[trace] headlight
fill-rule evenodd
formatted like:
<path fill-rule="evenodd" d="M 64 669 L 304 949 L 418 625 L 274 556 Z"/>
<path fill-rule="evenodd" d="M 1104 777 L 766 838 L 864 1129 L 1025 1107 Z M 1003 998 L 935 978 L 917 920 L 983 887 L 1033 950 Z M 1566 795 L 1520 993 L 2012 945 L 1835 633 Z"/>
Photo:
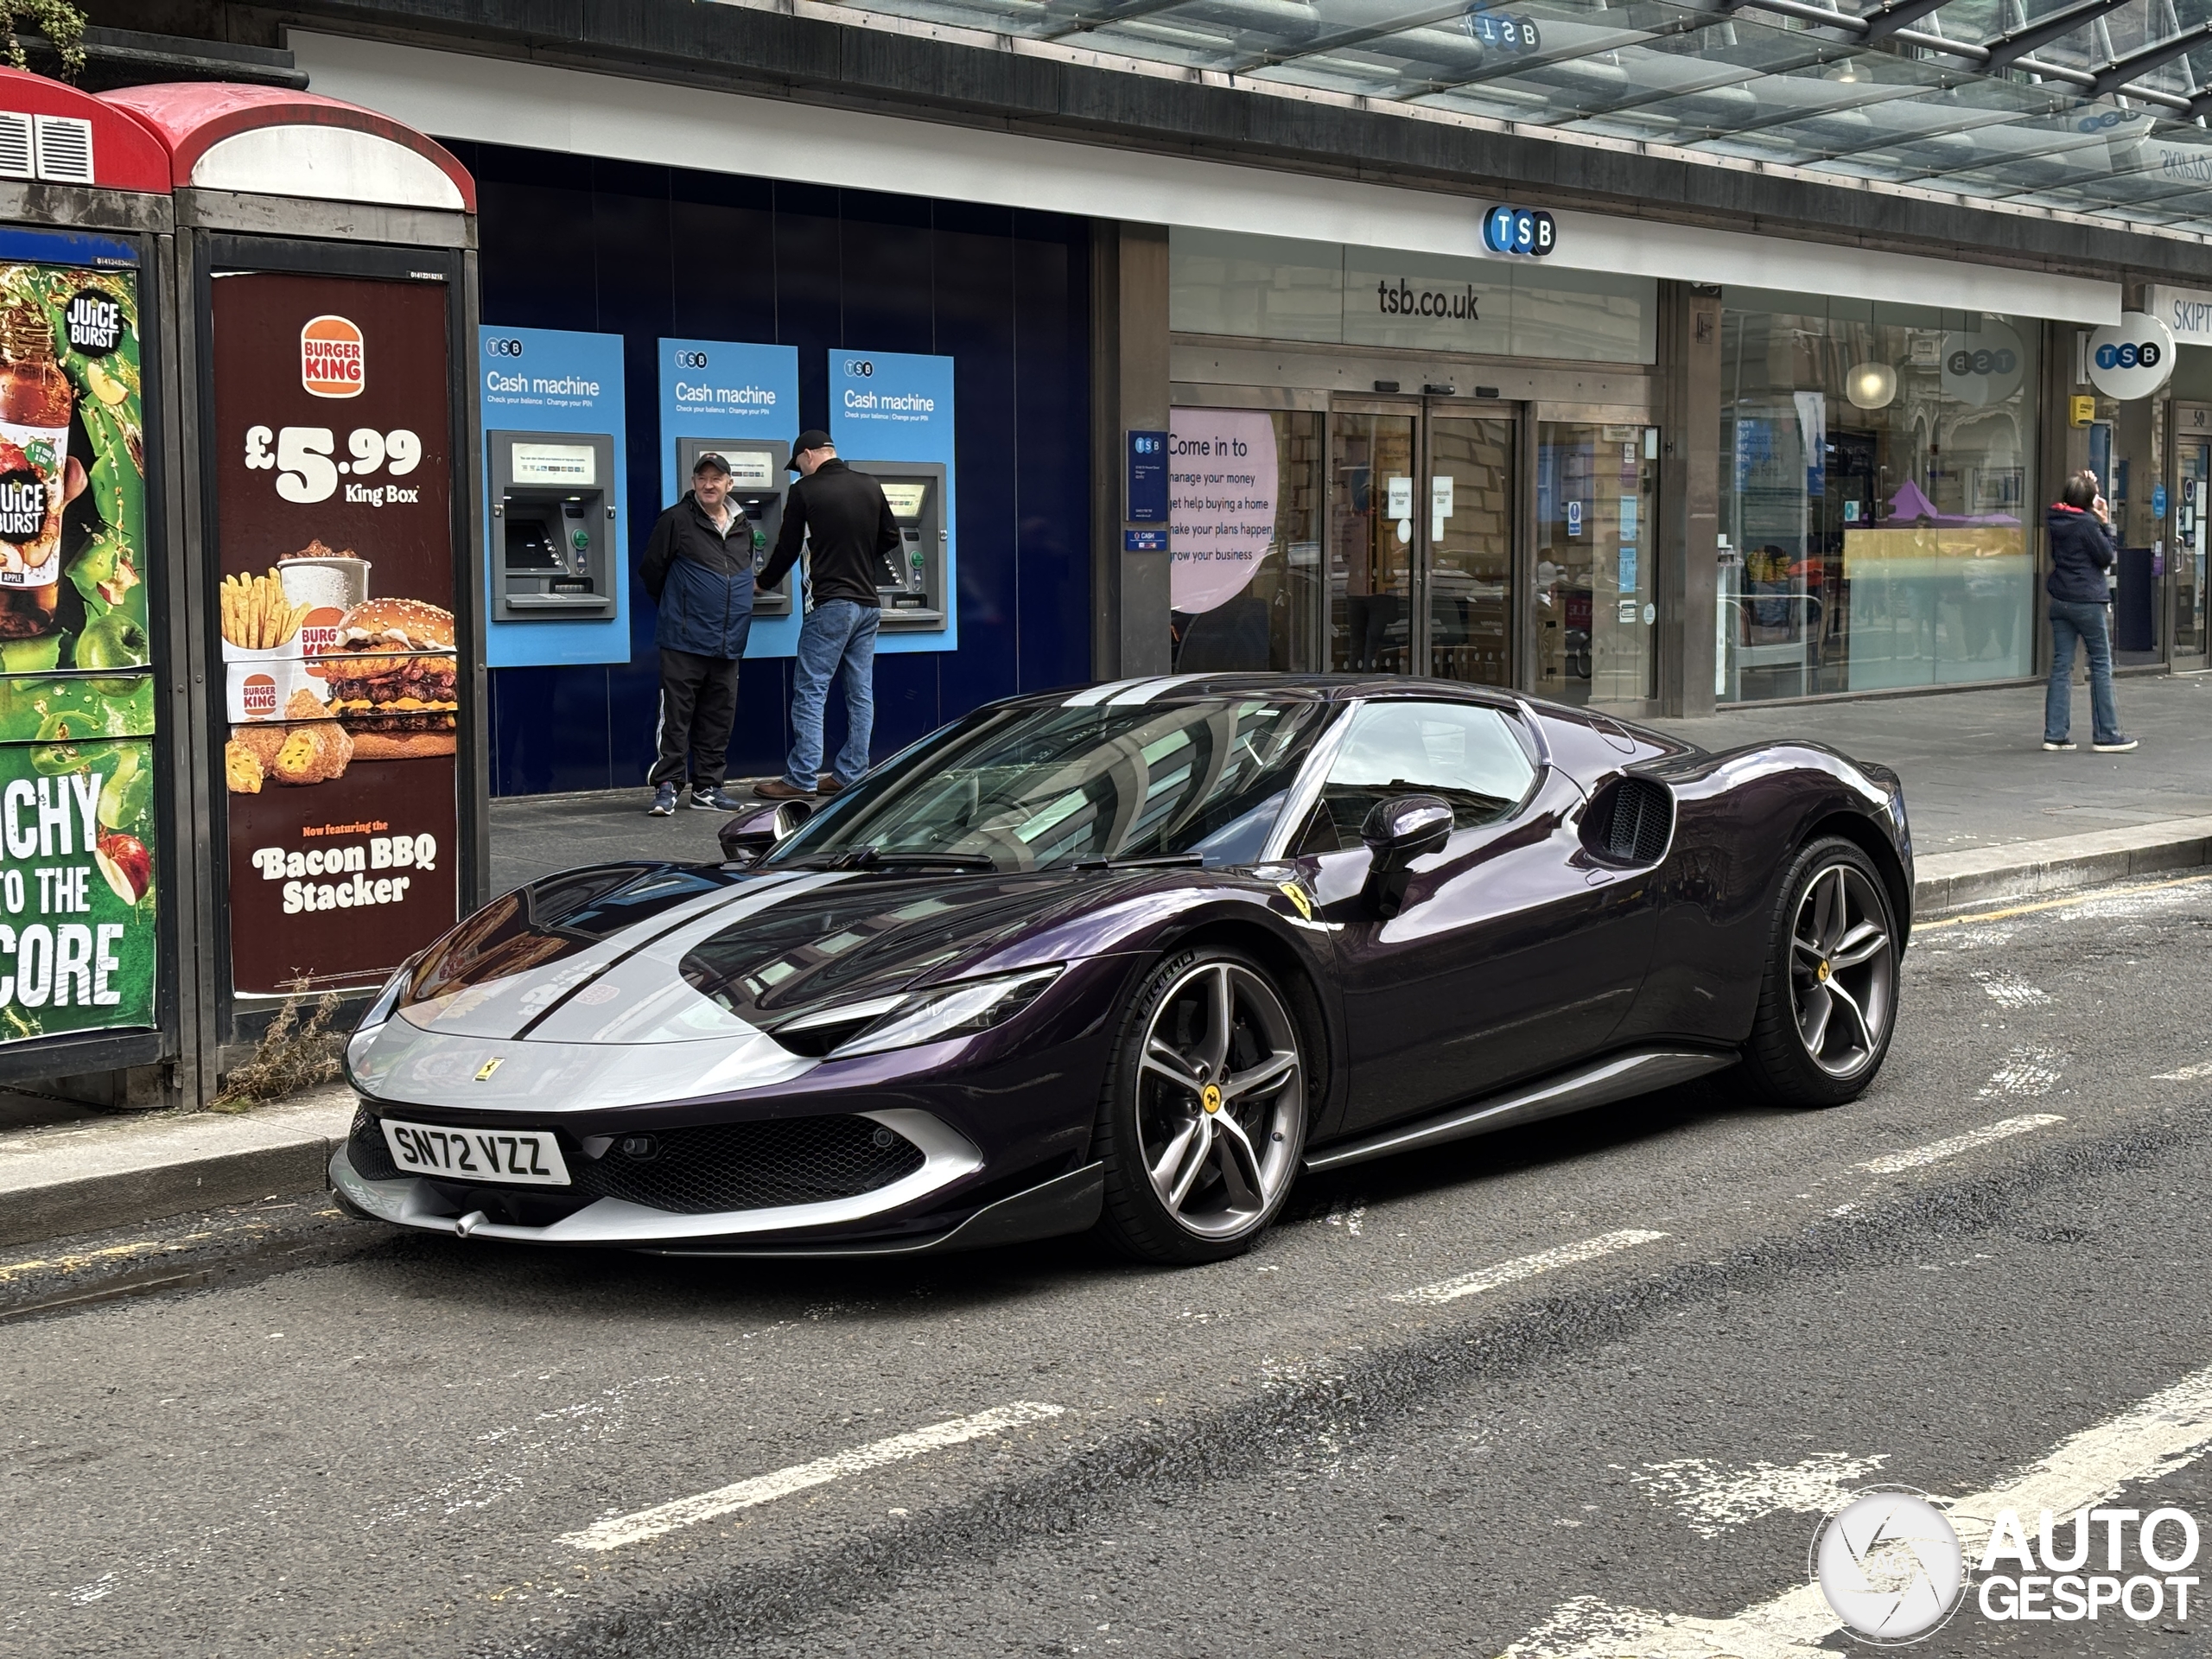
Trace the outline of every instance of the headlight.
<path fill-rule="evenodd" d="M 386 1022 L 392 1014 L 400 994 L 415 964 L 415 958 L 410 957 L 390 978 L 358 1022 L 355 1030 L 356 1034 L 371 1031 Z"/>
<path fill-rule="evenodd" d="M 945 985 L 892 999 L 881 999 L 804 1015 L 776 1029 L 778 1040 L 798 1052 L 841 1058 L 916 1046 L 986 1030 L 1005 1022 L 1027 1007 L 1064 969 L 1058 965 Z"/>

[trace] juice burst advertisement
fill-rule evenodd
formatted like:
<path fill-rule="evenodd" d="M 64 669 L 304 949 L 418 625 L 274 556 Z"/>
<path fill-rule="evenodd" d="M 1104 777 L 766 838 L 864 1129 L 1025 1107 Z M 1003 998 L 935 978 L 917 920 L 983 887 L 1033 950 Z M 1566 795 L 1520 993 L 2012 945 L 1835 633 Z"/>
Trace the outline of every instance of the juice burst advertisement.
<path fill-rule="evenodd" d="M 0 263 L 0 1043 L 154 1023 L 156 959 L 155 705 L 147 598 L 144 455 L 137 273 L 125 269 L 11 261 Z"/>

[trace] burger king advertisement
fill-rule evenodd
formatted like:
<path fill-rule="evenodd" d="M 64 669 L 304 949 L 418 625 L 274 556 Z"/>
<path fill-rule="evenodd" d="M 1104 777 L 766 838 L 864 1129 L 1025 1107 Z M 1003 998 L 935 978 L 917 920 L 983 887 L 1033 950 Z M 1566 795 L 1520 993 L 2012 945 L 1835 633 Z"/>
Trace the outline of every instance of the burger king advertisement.
<path fill-rule="evenodd" d="M 155 1023 L 157 944 L 155 688 L 150 672 L 137 273 L 121 265 L 0 259 L 0 1044 Z M 8 251 L 26 251 L 46 238 L 19 230 L 8 234 Z"/>
<path fill-rule="evenodd" d="M 241 995 L 276 995 L 372 985 L 456 920 L 458 670 L 446 290 L 441 283 L 243 271 L 214 278 L 213 325 L 219 583 L 214 618 L 220 635 L 232 984 Z"/>

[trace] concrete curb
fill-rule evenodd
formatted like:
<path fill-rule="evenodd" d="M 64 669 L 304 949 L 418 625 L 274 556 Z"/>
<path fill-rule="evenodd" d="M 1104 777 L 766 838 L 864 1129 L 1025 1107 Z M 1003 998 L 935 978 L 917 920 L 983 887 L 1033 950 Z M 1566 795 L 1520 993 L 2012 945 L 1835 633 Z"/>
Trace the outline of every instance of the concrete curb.
<path fill-rule="evenodd" d="M 0 1247 L 143 1224 L 194 1211 L 321 1188 L 330 1155 L 349 1129 L 355 1103 L 350 1090 L 337 1090 L 238 1116 L 207 1113 L 141 1118 L 115 1117 L 0 1137 Z"/>
<path fill-rule="evenodd" d="M 187 1212 L 323 1188 L 329 1157 L 348 1132 L 354 1104 L 351 1092 L 341 1088 L 241 1116 L 123 1116 L 0 1136 L 0 1247 L 145 1224 Z M 1922 916 L 2212 865 L 2212 817 L 2197 817 L 2024 843 L 2018 842 L 1927 857 L 1917 861 L 1915 911 Z"/>
<path fill-rule="evenodd" d="M 1916 860 L 1915 906 L 1916 914 L 1933 915 L 1973 905 L 2043 896 L 2055 893 L 2203 867 L 2212 862 L 2212 817 L 2195 817 L 2028 842 L 2012 842 Z"/>

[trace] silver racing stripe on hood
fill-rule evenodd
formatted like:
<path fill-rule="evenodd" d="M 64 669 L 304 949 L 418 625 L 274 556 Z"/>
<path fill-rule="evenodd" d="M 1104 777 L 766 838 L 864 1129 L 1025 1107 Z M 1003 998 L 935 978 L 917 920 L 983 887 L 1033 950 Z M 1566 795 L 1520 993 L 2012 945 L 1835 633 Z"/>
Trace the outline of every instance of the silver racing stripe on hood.
<path fill-rule="evenodd" d="M 353 1075 L 360 1090 L 382 1103 L 429 1107 L 502 1109 L 543 1115 L 670 1102 L 778 1084 L 804 1075 L 822 1062 L 795 1054 L 756 1029 L 718 1039 L 639 1043 L 579 1043 L 503 1040 L 430 1033 L 397 1019 L 382 1027 L 353 1060 Z"/>
<path fill-rule="evenodd" d="M 564 1004 L 631 958 L 672 934 L 709 933 L 772 906 L 785 898 L 842 879 L 833 873 L 795 873 L 786 875 L 766 874 L 709 893 L 539 969 L 514 973 L 401 1007 L 395 1017 L 417 1028 L 442 1034 L 512 1040 L 529 1033 Z M 714 1033 L 696 1029 L 681 1034 L 702 1038 Z"/>

